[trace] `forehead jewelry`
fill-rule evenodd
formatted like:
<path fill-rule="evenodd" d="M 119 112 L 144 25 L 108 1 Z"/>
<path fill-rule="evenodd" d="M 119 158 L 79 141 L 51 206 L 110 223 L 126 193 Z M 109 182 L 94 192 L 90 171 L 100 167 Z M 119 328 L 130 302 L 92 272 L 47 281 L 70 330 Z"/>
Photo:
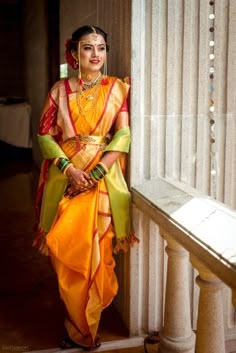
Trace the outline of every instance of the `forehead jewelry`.
<path fill-rule="evenodd" d="M 91 29 L 92 29 L 94 34 L 92 34 L 92 36 L 93 40 L 97 41 L 98 39 L 98 35 L 95 28 L 92 26 L 91 25 Z"/>
<path fill-rule="evenodd" d="M 98 39 L 98 35 L 96 34 L 92 34 L 92 39 L 95 41 L 99 40 Z"/>

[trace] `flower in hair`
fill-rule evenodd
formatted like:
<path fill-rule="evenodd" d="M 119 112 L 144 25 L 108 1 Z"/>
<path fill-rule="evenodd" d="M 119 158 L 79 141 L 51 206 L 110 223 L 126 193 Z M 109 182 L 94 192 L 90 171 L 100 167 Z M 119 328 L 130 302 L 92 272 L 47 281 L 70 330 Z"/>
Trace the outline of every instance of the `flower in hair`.
<path fill-rule="evenodd" d="M 65 54 L 66 61 L 75 71 L 78 67 L 78 63 L 72 55 L 71 50 L 71 48 L 72 38 L 68 38 L 66 41 L 65 45 L 66 49 Z"/>

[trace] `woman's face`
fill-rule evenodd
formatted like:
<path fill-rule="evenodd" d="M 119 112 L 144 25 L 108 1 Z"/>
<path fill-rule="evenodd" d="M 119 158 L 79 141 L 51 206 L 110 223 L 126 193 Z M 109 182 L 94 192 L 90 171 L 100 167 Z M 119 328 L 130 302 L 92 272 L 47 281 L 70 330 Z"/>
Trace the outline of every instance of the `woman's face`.
<path fill-rule="evenodd" d="M 77 54 L 80 60 L 80 66 L 82 74 L 92 74 L 100 71 L 106 59 L 106 44 L 104 39 L 102 35 L 93 33 L 86 35 L 82 36 L 80 40 L 80 44 L 78 47 L 78 52 Z M 79 50 L 80 52 L 80 58 L 79 55 Z"/>

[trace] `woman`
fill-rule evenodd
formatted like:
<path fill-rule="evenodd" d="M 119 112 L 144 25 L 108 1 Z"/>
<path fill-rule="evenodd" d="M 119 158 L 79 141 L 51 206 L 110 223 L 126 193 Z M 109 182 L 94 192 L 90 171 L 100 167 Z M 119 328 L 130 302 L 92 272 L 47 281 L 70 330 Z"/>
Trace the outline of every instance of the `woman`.
<path fill-rule="evenodd" d="M 129 150 L 130 136 L 127 101 L 130 86 L 116 77 L 111 77 L 101 73 L 102 67 L 106 68 L 108 46 L 106 32 L 95 26 L 83 26 L 74 32 L 71 39 L 66 40 L 66 57 L 68 62 L 74 69 L 78 69 L 78 76 L 57 82 L 51 90 L 42 114 L 39 133 L 39 142 L 44 158 L 40 178 L 36 207 L 39 218 L 38 235 L 34 243 L 43 253 L 49 253 L 58 278 L 59 290 L 67 311 L 65 326 L 69 335 L 61 343 L 62 349 L 78 346 L 88 349 L 100 346 L 96 336 L 102 310 L 110 304 L 119 289 L 114 271 L 115 262 L 112 256 L 114 234 L 116 239 L 114 251 L 125 250 L 137 240 L 131 228 L 129 215 L 130 195 L 123 176 L 126 156 Z"/>

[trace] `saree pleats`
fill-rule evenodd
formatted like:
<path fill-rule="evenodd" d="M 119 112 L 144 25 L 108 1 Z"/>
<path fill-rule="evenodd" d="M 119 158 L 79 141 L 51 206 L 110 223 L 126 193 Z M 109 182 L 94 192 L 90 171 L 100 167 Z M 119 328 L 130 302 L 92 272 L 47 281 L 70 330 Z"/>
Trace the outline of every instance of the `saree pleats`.
<path fill-rule="evenodd" d="M 112 256 L 112 239 L 114 235 L 113 228 L 111 222 L 111 216 L 108 200 L 104 200 L 108 198 L 104 181 L 101 181 L 99 186 L 95 189 L 77 196 L 71 199 L 65 198 L 60 202 L 58 214 L 58 219 L 53 228 L 47 235 L 47 244 L 50 250 L 53 265 L 57 273 L 60 295 L 65 304 L 68 313 L 68 317 L 65 323 L 68 332 L 71 338 L 76 342 L 82 345 L 88 346 L 92 345 L 95 339 L 102 310 L 110 303 L 117 292 L 118 286 L 116 276 L 114 272 L 115 262 Z M 100 194 L 103 201 L 98 198 Z"/>

